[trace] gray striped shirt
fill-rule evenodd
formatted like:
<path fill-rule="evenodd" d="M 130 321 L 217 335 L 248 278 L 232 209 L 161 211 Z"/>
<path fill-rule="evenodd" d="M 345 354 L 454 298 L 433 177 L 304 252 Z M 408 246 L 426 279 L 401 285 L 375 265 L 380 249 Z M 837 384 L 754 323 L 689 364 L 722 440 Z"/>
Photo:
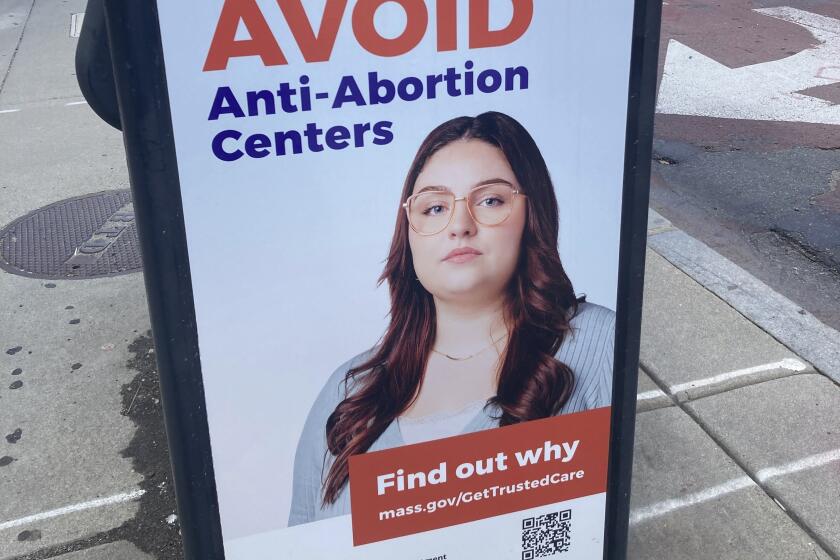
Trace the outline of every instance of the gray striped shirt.
<path fill-rule="evenodd" d="M 350 499 L 347 485 L 343 488 L 335 502 L 322 507 L 321 502 L 322 482 L 332 463 L 332 456 L 327 449 L 325 428 L 328 417 L 346 396 L 345 376 L 349 369 L 364 362 L 373 353 L 371 349 L 342 364 L 330 377 L 310 410 L 298 445 L 294 463 L 294 473 L 289 526 L 301 524 L 350 513 Z M 562 408 L 560 415 L 608 406 L 611 402 L 613 367 L 615 318 L 612 310 L 590 303 L 583 303 L 571 321 L 572 334 L 564 339 L 556 358 L 570 367 L 576 377 L 573 392 Z M 495 405 L 487 405 L 462 429 L 464 434 L 497 427 L 501 411 Z M 398 421 L 393 421 L 368 451 L 375 451 L 405 445 L 399 430 Z"/>

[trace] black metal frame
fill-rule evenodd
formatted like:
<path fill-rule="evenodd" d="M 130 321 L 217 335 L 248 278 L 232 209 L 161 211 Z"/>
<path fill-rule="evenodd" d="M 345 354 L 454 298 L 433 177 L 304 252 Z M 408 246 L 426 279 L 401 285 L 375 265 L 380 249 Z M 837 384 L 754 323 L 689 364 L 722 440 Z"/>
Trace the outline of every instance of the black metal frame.
<path fill-rule="evenodd" d="M 625 152 L 625 171 L 622 203 L 614 374 L 605 533 L 605 559 L 625 560 L 627 547 L 638 375 L 650 177 L 658 65 L 658 55 L 662 0 L 635 0 Z"/>
<path fill-rule="evenodd" d="M 224 554 L 204 395 L 191 279 L 177 165 L 156 4 L 148 1 L 105 0 L 105 12 L 120 114 L 142 257 L 159 374 L 162 399 L 181 529 L 186 558 L 192 560 L 222 560 Z"/>
<path fill-rule="evenodd" d="M 224 552 L 205 403 L 183 213 L 156 3 L 148 1 L 105 0 L 106 21 L 143 261 L 177 499 L 186 558 L 190 560 L 223 560 Z M 618 288 L 615 365 L 605 533 L 605 559 L 622 560 L 626 557 L 634 432 L 652 139 L 656 82 L 661 0 L 635 0 L 626 140 Z"/>
<path fill-rule="evenodd" d="M 75 66 L 78 84 L 90 108 L 101 118 L 116 129 L 121 130 L 112 66 L 111 54 L 108 43 L 105 21 L 104 0 L 88 0 L 85 10 L 85 19 L 77 43 L 75 61 Z"/>

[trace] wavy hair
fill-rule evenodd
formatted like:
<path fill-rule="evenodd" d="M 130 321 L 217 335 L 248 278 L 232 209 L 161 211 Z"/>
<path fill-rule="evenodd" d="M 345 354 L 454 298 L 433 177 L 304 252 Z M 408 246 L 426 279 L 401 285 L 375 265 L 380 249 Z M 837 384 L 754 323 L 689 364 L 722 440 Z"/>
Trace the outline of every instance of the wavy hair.
<path fill-rule="evenodd" d="M 578 309 L 572 285 L 562 265 L 557 248 L 559 222 L 556 196 L 546 164 L 534 140 L 522 125 L 508 115 L 489 111 L 476 117 L 459 117 L 439 125 L 423 141 L 408 172 L 402 191 L 401 204 L 411 195 L 417 178 L 429 159 L 443 147 L 458 140 L 475 139 L 497 147 L 503 152 L 527 198 L 526 223 L 522 238 L 519 259 L 505 296 L 504 317 L 509 336 L 499 374 L 497 393 L 489 402 L 498 406 L 500 426 L 556 415 L 570 396 L 574 381 L 573 371 L 554 357 L 570 328 L 569 321 Z M 396 418 L 411 406 L 419 391 L 436 335 L 435 305 L 431 294 L 417 281 L 409 244 L 407 216 L 400 205 L 390 250 L 379 284 L 387 280 L 391 301 L 388 327 L 371 357 L 346 373 L 345 386 L 351 388 L 329 417 L 326 426 L 327 449 L 334 458 L 324 481 L 323 504 L 334 503 L 349 478 L 349 457 L 366 452 Z"/>

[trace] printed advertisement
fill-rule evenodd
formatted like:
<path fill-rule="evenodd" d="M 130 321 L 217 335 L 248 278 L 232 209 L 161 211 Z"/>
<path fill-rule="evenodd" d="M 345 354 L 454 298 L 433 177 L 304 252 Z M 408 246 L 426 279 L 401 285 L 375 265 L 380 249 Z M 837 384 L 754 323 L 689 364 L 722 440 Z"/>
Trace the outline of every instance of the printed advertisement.
<path fill-rule="evenodd" d="M 590 559 L 603 557 L 621 219 L 633 11 L 632 0 L 157 0 L 184 214 L 219 511 L 226 559 Z"/>

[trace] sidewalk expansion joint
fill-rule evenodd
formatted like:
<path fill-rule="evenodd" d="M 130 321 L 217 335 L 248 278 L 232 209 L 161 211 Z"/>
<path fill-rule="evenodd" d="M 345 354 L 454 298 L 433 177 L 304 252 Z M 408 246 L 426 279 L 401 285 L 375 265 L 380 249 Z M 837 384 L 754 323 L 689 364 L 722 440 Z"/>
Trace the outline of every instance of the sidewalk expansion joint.
<path fill-rule="evenodd" d="M 661 388 L 637 394 L 637 401 L 649 400 L 665 396 L 671 398 L 675 402 L 687 403 L 767 382 L 790 377 L 803 373 L 819 374 L 816 370 L 803 361 L 792 358 L 786 358 L 779 361 L 731 371 L 700 379 L 668 386 L 640 359 L 640 368 Z M 700 388 L 707 388 L 703 394 L 693 395 L 688 392 Z M 772 372 L 772 377 L 755 377 L 757 374 Z M 725 385 L 726 381 L 742 380 L 733 385 Z"/>
<path fill-rule="evenodd" d="M 833 450 L 807 457 L 775 467 L 768 467 L 751 473 L 742 459 L 722 441 L 714 435 L 712 431 L 700 418 L 686 406 L 691 401 L 679 401 L 676 395 L 668 392 L 669 387 L 651 371 L 640 363 L 640 367 L 672 402 L 699 426 L 702 430 L 745 475 L 715 486 L 684 496 L 673 498 L 630 511 L 630 525 L 637 524 L 686 507 L 713 500 L 718 497 L 751 487 L 757 487 L 767 496 L 791 519 L 793 523 L 818 544 L 832 560 L 840 560 L 837 556 L 832 554 L 830 545 L 810 529 L 808 525 L 794 513 L 789 505 L 767 487 L 766 482 L 771 479 L 840 461 L 840 449 Z"/>
<path fill-rule="evenodd" d="M 790 505 L 783 498 L 772 491 L 765 483 L 770 479 L 818 467 L 836 461 L 840 461 L 840 450 L 833 450 L 829 452 L 811 456 L 776 467 L 770 467 L 758 470 L 755 474 L 751 474 L 746 465 L 736 452 L 715 436 L 707 425 L 683 403 L 677 404 L 710 438 L 753 482 L 759 488 L 780 507 L 783 512 L 828 555 L 834 560 L 840 560 L 836 555 L 832 554 L 832 546 L 812 530 L 792 509 Z"/>

